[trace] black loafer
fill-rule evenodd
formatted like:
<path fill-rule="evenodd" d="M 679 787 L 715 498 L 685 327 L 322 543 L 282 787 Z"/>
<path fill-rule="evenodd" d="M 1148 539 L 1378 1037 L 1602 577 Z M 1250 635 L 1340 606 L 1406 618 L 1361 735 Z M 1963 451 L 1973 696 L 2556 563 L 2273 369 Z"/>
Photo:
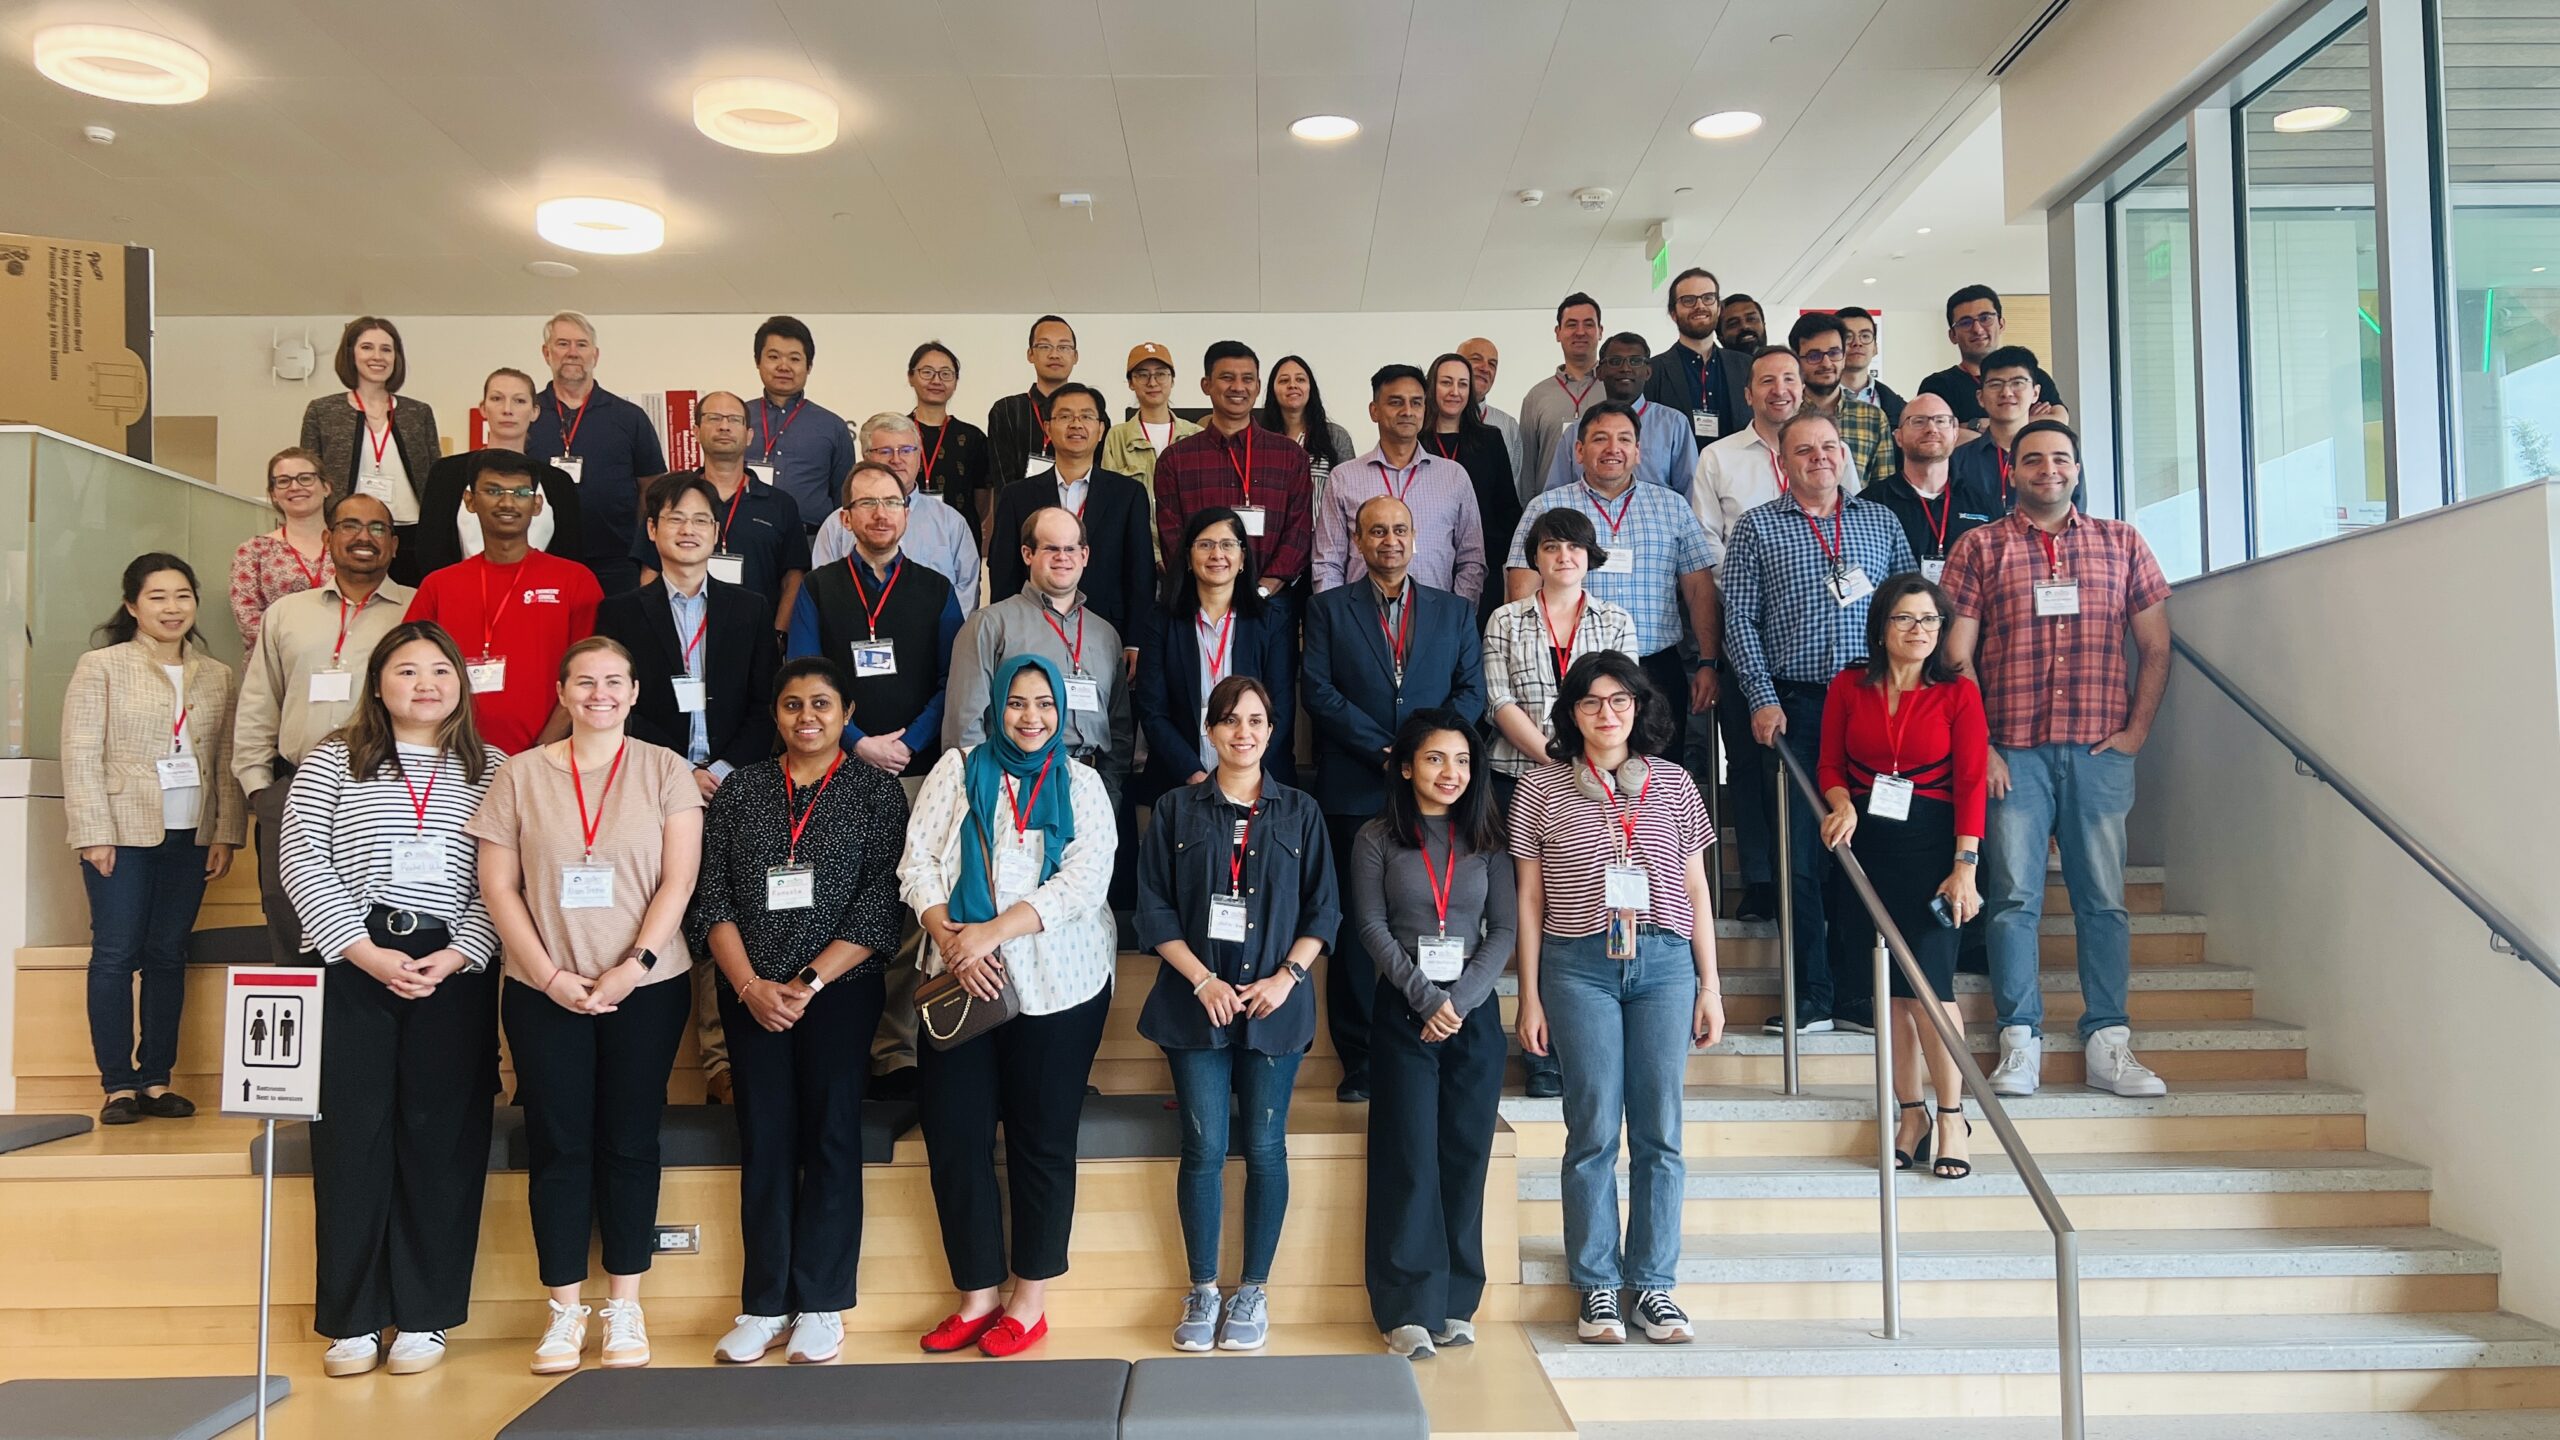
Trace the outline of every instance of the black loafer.
<path fill-rule="evenodd" d="M 1555 1071 L 1540 1070 L 1530 1072 L 1525 1076 L 1524 1093 L 1530 1098 L 1548 1099 L 1561 1098 L 1560 1073 Z"/>
<path fill-rule="evenodd" d="M 188 1098 L 168 1090 L 158 1095 L 143 1095 L 139 1102 L 142 1113 L 153 1118 L 178 1119 L 192 1117 L 196 1112 L 196 1107 Z"/>
<path fill-rule="evenodd" d="M 130 1095 L 120 1095 L 106 1100 L 99 1114 L 99 1123 L 103 1125 L 129 1125 L 137 1122 L 144 1116 L 138 1098 Z"/>

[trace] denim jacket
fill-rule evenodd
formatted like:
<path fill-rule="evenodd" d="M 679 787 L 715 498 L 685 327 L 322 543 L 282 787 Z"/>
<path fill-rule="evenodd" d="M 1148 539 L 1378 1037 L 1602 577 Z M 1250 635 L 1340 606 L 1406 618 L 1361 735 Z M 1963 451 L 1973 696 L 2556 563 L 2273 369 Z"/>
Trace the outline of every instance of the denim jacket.
<path fill-rule="evenodd" d="M 1209 941 L 1210 897 L 1228 893 L 1234 823 L 1246 813 L 1219 793 L 1215 775 L 1159 799 L 1139 857 L 1135 929 L 1139 948 L 1150 951 L 1179 938 L 1221 978 L 1238 987 L 1275 974 L 1296 941 L 1310 936 L 1331 949 L 1341 918 L 1335 872 L 1322 815 L 1310 795 L 1265 778 L 1260 812 L 1253 818 L 1241 880 L 1249 921 L 1244 942 Z M 1267 1056 L 1304 1052 L 1312 1041 L 1315 1024 L 1314 988 L 1302 981 L 1274 1015 L 1215 1028 L 1179 973 L 1164 962 L 1140 1016 L 1139 1033 L 1167 1049 L 1209 1049 L 1240 1045 Z"/>

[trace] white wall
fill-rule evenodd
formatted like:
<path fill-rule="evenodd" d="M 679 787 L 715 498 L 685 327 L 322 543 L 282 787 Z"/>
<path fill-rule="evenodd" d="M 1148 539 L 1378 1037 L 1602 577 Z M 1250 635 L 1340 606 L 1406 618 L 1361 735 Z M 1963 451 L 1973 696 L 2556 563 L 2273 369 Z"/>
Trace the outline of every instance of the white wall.
<path fill-rule="evenodd" d="M 2260 1013 L 2310 1027 L 2312 1073 L 2367 1093 L 2372 1146 L 2434 1167 L 2436 1223 L 2501 1247 L 2508 1306 L 2545 1319 L 2560 1318 L 2560 1248 L 2549 1239 L 2560 1164 L 2551 1117 L 2560 1100 L 2560 990 L 2520 961 L 2490 952 L 2484 927 L 2323 784 L 2296 775 L 2286 751 L 2183 663 L 2141 764 L 2138 850 L 2166 860 L 2172 909 L 2207 914 L 2215 957 L 2257 970 Z M 2560 849 L 2551 818 L 2560 812 L 2560 488 L 2543 484 L 2183 584 L 2170 605 L 2176 630 L 2543 944 L 2560 943 Z"/>
<path fill-rule="evenodd" d="M 1204 404 L 1196 387 L 1202 350 L 1215 339 L 1239 338 L 1254 346 L 1267 366 L 1285 353 L 1302 355 L 1315 371 L 1331 414 L 1364 446 L 1375 437 L 1366 415 L 1368 375 L 1394 360 L 1421 365 L 1473 335 L 1493 338 L 1504 356 L 1493 399 L 1515 413 L 1520 395 L 1557 365 L 1552 311 L 1484 312 L 1073 315 L 1082 355 L 1077 377 L 1099 387 L 1119 406 L 1131 403 L 1121 366 L 1131 346 L 1151 339 L 1169 346 L 1177 363 L 1176 405 Z M 346 315 L 286 317 L 162 317 L 156 341 L 155 404 L 160 413 L 219 417 L 219 484 L 247 493 L 262 493 L 264 459 L 296 440 L 303 407 L 337 385 L 328 364 Z M 953 409 L 977 423 L 998 395 L 1030 383 L 1024 352 L 1030 316 L 986 314 L 804 315 L 818 342 L 811 397 L 853 420 L 914 403 L 902 377 L 914 345 L 936 337 L 957 351 L 964 371 Z M 756 393 L 750 344 L 761 315 L 595 315 L 602 347 L 599 381 L 615 392 L 724 388 Z M 442 430 L 457 449 L 467 443 L 467 414 L 489 369 L 512 364 L 546 381 L 538 352 L 543 316 L 398 317 L 411 367 L 405 391 L 435 407 Z M 310 335 L 322 368 L 306 383 L 272 379 L 269 350 L 276 333 Z M 1671 325 L 1659 307 L 1607 315 L 1613 329 L 1636 329 L 1665 344 Z"/>

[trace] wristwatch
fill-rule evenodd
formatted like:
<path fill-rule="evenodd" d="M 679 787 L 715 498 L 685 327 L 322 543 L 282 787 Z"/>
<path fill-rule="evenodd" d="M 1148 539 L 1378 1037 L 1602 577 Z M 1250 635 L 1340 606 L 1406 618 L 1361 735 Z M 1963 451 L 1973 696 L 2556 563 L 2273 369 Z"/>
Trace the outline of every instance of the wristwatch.
<path fill-rule="evenodd" d="M 1292 960 L 1284 962 L 1286 968 L 1293 976 L 1296 982 L 1302 984 L 1307 983 L 1309 979 L 1309 971 L 1302 965 Z"/>
<path fill-rule="evenodd" d="M 635 946 L 623 957 L 626 961 L 637 959 L 645 971 L 653 970 L 658 958 L 652 950 Z"/>
<path fill-rule="evenodd" d="M 1957 862 L 1969 865 L 1979 866 L 1980 858 L 1978 851 L 1968 850 L 1958 850 L 1954 857 Z"/>
<path fill-rule="evenodd" d="M 825 987 L 826 982 L 813 965 L 803 967 L 796 977 L 797 981 L 804 986 L 814 995 Z"/>
<path fill-rule="evenodd" d="M 1703 669 L 1720 672 L 1725 669 L 1725 661 L 1720 657 L 1702 657 L 1700 664 Z"/>

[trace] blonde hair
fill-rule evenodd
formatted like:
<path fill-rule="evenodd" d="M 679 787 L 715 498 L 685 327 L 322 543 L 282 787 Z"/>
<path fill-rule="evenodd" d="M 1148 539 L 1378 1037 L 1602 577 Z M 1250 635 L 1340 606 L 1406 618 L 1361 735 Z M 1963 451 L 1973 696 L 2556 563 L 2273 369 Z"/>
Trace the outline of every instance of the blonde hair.
<path fill-rule="evenodd" d="M 917 423 L 906 414 L 895 412 L 879 412 L 862 422 L 858 434 L 865 452 L 869 452 L 871 436 L 876 432 L 920 434 Z"/>
<path fill-rule="evenodd" d="M 564 310 L 557 313 L 544 323 L 541 342 L 546 346 L 553 335 L 554 328 L 563 322 L 575 325 L 585 333 L 591 344 L 597 343 L 599 338 L 594 324 L 580 312 Z"/>

